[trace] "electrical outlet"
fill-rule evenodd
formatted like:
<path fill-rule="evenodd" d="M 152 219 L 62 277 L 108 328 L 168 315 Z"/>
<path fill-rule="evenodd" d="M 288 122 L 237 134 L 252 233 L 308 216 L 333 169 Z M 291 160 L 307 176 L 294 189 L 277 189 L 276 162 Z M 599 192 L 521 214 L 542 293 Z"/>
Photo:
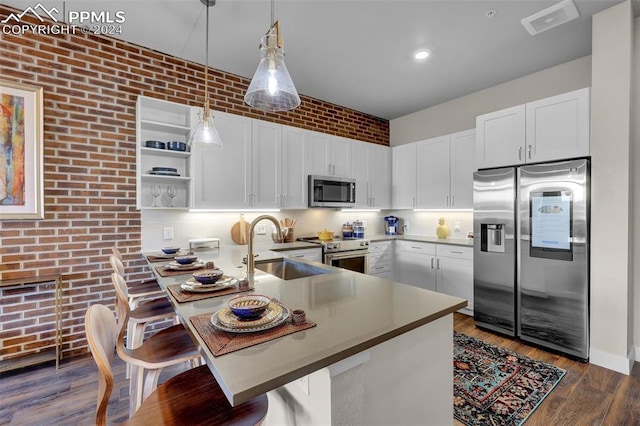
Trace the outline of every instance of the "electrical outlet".
<path fill-rule="evenodd" d="M 163 236 L 164 240 L 172 240 L 174 237 L 174 228 L 172 227 L 164 227 L 163 232 Z"/>
<path fill-rule="evenodd" d="M 266 233 L 266 225 L 264 224 L 258 224 L 255 229 L 256 229 L 256 234 L 259 235 L 265 235 Z"/>
<path fill-rule="evenodd" d="M 461 231 L 460 226 L 460 222 L 456 222 L 458 221 L 454 222 L 454 229 L 455 233 L 460 233 Z"/>
<path fill-rule="evenodd" d="M 405 221 L 403 227 L 403 233 L 408 233 L 409 229 L 409 221 Z"/>

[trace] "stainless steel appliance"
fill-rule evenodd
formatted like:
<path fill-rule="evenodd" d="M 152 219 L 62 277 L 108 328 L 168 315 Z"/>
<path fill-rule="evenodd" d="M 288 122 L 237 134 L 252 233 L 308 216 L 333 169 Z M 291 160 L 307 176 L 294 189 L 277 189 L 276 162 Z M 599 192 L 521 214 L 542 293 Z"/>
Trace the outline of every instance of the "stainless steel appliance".
<path fill-rule="evenodd" d="M 332 176 L 326 176 L 308 175 L 308 207 L 315 207 L 346 208 L 355 206 L 356 198 L 356 182 L 354 179 Z"/>
<path fill-rule="evenodd" d="M 483 170 L 474 173 L 474 318 L 477 325 L 500 332 L 584 359 L 588 359 L 589 341 L 589 192 L 590 167 L 587 158 L 559 162 Z"/>
<path fill-rule="evenodd" d="M 299 238 L 298 240 L 317 243 L 322 246 L 323 254 L 323 263 L 331 266 L 343 268 L 366 274 L 368 273 L 369 259 L 369 240 L 352 238 L 336 239 L 329 241 L 321 241 L 314 237 L 310 238 Z"/>

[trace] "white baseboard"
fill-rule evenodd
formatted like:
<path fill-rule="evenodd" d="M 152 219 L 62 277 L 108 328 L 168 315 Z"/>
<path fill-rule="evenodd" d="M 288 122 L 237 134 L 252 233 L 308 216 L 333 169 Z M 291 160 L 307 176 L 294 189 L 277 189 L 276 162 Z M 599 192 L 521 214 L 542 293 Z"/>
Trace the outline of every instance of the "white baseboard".
<path fill-rule="evenodd" d="M 589 362 L 596 365 L 621 373 L 626 375 L 630 374 L 635 358 L 635 354 L 640 354 L 633 346 L 626 358 L 606 352 L 591 347 L 590 352 Z"/>

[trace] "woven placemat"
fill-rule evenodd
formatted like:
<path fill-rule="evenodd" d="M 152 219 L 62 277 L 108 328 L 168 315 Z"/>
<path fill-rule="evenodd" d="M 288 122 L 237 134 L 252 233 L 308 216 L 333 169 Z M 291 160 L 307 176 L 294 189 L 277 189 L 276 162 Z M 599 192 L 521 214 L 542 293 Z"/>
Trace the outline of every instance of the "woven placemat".
<path fill-rule="evenodd" d="M 241 287 L 238 285 L 234 285 L 223 290 L 212 292 L 192 292 L 186 291 L 181 288 L 181 284 L 167 286 L 167 289 L 178 303 L 191 302 L 210 298 L 217 297 L 254 290 L 254 287 L 246 286 L 248 287 Z"/>
<path fill-rule="evenodd" d="M 159 275 L 163 277 L 169 277 L 173 276 L 191 274 L 195 271 L 202 269 L 203 269 L 207 266 L 204 265 L 203 266 L 198 268 L 186 270 L 176 270 L 166 269 L 165 266 L 159 266 L 155 268 Z"/>
<path fill-rule="evenodd" d="M 190 317 L 191 322 L 210 350 L 215 356 L 219 356 L 262 343 L 291 334 L 311 328 L 318 324 L 308 320 L 304 323 L 299 325 L 293 325 L 290 320 L 284 324 L 268 330 L 254 333 L 229 333 L 217 330 L 212 325 L 210 320 L 213 313 L 208 314 L 203 314 Z"/>
<path fill-rule="evenodd" d="M 173 261 L 173 258 L 176 256 L 169 257 L 157 256 L 151 255 L 147 255 L 146 257 L 148 261 L 152 263 L 159 262 L 166 262 Z"/>

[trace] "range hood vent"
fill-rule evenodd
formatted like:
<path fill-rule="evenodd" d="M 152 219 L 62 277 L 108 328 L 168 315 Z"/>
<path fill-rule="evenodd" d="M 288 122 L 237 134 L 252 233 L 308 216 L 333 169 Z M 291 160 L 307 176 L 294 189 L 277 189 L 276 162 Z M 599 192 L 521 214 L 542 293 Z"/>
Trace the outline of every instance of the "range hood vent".
<path fill-rule="evenodd" d="M 564 0 L 559 3 L 534 14 L 521 20 L 522 24 L 532 36 L 550 29 L 577 18 L 579 14 L 572 0 Z"/>

